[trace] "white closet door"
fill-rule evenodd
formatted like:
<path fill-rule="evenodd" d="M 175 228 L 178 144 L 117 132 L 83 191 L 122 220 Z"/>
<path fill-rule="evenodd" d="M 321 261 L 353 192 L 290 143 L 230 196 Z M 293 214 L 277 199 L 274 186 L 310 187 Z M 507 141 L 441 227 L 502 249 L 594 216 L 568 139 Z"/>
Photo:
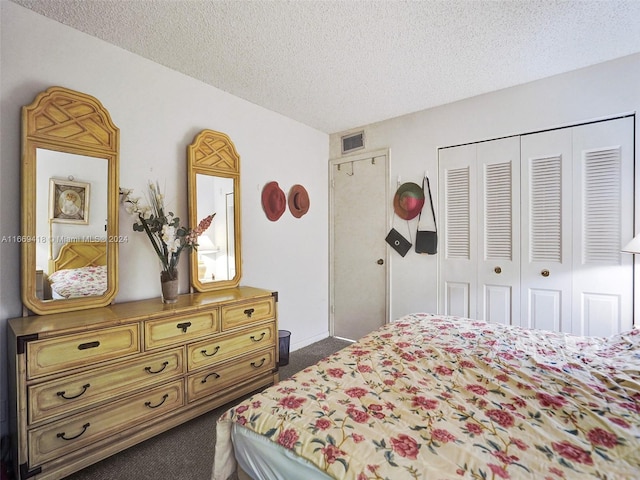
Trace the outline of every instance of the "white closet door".
<path fill-rule="evenodd" d="M 572 303 L 573 333 L 581 335 L 606 336 L 632 328 L 633 310 L 633 255 L 619 252 L 626 242 L 633 237 L 634 172 L 633 135 L 633 118 L 624 118 L 581 126 L 573 128 L 573 163 L 574 167 L 573 218 L 573 294 Z"/>
<path fill-rule="evenodd" d="M 440 240 L 441 244 L 440 289 L 438 310 L 446 314 L 467 317 L 475 317 L 477 309 L 477 232 L 476 223 L 477 219 L 475 195 L 477 181 L 476 152 L 476 145 L 466 145 L 439 150 L 439 196 Z"/>
<path fill-rule="evenodd" d="M 520 324 L 520 251 L 519 247 L 520 227 L 520 138 L 516 136 L 477 144 L 478 182 L 477 188 L 478 218 L 478 319 L 506 324 Z"/>
<path fill-rule="evenodd" d="M 522 174 L 521 188 L 522 208 L 521 221 L 522 225 L 521 250 L 521 318 L 523 327 L 571 332 L 572 258 L 572 203 L 571 199 L 572 173 L 572 145 L 570 128 L 521 136 Z"/>
<path fill-rule="evenodd" d="M 633 118 L 625 118 L 443 149 L 439 153 L 439 200 L 441 224 L 441 248 L 439 312 L 532 328 L 594 336 L 605 336 L 631 329 L 633 322 L 633 255 L 620 253 L 622 245 L 633 237 L 634 185 Z"/>

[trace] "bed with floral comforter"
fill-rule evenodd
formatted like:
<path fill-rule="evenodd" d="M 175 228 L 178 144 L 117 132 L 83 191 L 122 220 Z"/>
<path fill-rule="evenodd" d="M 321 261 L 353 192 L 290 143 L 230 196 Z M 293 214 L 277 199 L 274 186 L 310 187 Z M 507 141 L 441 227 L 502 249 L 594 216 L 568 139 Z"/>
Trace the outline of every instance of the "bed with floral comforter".
<path fill-rule="evenodd" d="M 412 314 L 385 326 L 356 343 L 228 410 L 219 420 L 213 479 L 224 480 L 236 469 L 230 435 L 232 423 L 251 430 L 303 458 L 334 479 L 555 479 L 640 479 L 640 330 L 635 330 L 607 338 L 580 337 L 431 314 Z"/>
<path fill-rule="evenodd" d="M 59 270 L 48 276 L 53 297 L 59 299 L 103 295 L 107 288 L 107 266 L 98 266 L 90 265 L 80 268 Z"/>

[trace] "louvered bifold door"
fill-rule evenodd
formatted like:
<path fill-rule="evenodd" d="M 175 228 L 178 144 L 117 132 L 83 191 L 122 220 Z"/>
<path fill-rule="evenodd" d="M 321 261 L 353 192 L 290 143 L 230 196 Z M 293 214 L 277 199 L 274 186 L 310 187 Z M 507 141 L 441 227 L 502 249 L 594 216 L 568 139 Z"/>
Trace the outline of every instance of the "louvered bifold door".
<path fill-rule="evenodd" d="M 574 275 L 572 305 L 573 315 L 573 333 L 581 335 L 606 336 L 631 329 L 633 314 L 633 255 L 619 251 L 633 236 L 633 208 L 634 202 L 633 179 L 633 118 L 623 118 L 573 128 L 573 163 L 574 167 L 573 222 L 573 269 Z"/>
<path fill-rule="evenodd" d="M 520 138 L 516 136 L 477 144 L 478 184 L 476 189 L 478 209 L 478 317 L 483 320 L 507 324 L 520 324 Z"/>
<path fill-rule="evenodd" d="M 521 136 L 521 321 L 523 327 L 571 332 L 572 258 L 572 136 L 570 128 Z"/>
<path fill-rule="evenodd" d="M 466 317 L 477 317 L 477 206 L 475 199 L 477 178 L 476 155 L 476 144 L 439 149 L 439 242 L 440 265 L 438 311 L 445 314 Z"/>

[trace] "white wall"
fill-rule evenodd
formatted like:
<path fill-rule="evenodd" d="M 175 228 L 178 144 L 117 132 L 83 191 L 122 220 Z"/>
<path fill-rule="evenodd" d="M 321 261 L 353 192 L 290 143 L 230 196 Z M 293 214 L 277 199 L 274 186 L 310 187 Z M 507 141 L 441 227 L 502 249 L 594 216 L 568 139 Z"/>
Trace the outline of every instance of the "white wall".
<path fill-rule="evenodd" d="M 328 138 L 325 134 L 34 13 L 13 3 L 0 1 L 1 32 L 0 109 L 1 142 L 0 149 L 0 237 L 18 235 L 20 231 L 20 107 L 32 102 L 38 93 L 51 86 L 59 85 L 95 96 L 110 111 L 113 121 L 120 129 L 120 185 L 142 193 L 148 180 L 157 180 L 166 187 L 167 204 L 182 218 L 187 219 L 186 147 L 198 132 L 206 128 L 229 134 L 241 157 L 241 188 L 243 267 L 242 283 L 279 291 L 280 328 L 292 331 L 292 350 L 328 336 L 327 314 L 328 214 L 327 181 Z M 117 302 L 160 296 L 158 263 L 146 235 L 132 231 L 132 220 L 122 208 L 120 214 L 120 235 L 128 235 L 130 241 L 120 245 L 119 292 Z M 0 395 L 2 420 L 6 419 L 6 319 L 21 316 L 20 285 L 20 249 L 17 243 L 0 243 Z M 311 207 L 307 215 L 297 220 L 287 211 L 278 222 L 270 222 L 263 213 L 261 205 L 261 186 L 272 180 L 278 181 L 286 192 L 295 183 L 304 184 L 310 195 Z M 181 292 L 188 292 L 188 263 L 185 257 L 180 264 Z M 2 433 L 7 432 L 7 424 L 2 422 Z"/>
<path fill-rule="evenodd" d="M 437 148 L 516 134 L 576 123 L 640 110 L 640 53 L 633 55 L 580 70 L 404 116 L 364 127 L 367 151 L 390 147 L 390 192 L 396 193 L 398 176 L 402 182 L 413 181 L 419 183 L 422 175 L 427 171 L 431 179 L 433 198 L 437 201 Z M 391 318 L 418 311 L 437 312 L 437 256 L 418 255 L 412 249 L 404 259 L 392 252 L 391 283 Z M 331 135 L 330 155 L 333 159 L 340 157 L 340 134 Z M 636 122 L 636 152 L 640 151 L 640 130 Z M 640 227 L 639 209 L 636 199 L 636 233 Z M 417 219 L 410 224 L 415 231 Z M 636 318 L 638 309 L 636 300 Z"/>

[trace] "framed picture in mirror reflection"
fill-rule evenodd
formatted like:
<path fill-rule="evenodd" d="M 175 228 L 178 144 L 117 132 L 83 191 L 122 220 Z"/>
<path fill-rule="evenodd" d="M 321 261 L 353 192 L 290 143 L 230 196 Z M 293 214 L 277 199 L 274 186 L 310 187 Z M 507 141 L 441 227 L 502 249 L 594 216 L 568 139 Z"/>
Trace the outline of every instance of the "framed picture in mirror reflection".
<path fill-rule="evenodd" d="M 49 216 L 51 222 L 81 224 L 88 224 L 90 191 L 90 183 L 52 178 L 50 179 Z"/>

